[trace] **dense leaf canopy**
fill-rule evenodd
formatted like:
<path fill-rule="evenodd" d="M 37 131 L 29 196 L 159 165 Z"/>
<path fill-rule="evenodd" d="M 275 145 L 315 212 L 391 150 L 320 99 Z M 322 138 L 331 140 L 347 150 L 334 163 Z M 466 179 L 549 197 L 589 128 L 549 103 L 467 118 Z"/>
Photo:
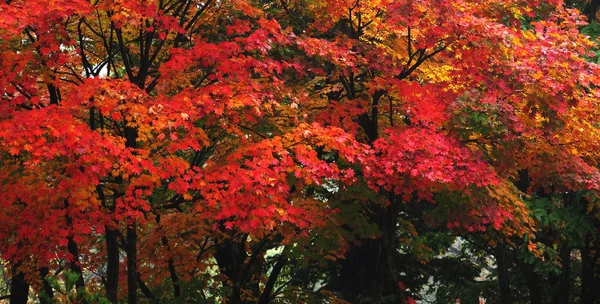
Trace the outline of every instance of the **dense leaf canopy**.
<path fill-rule="evenodd" d="M 264 0 L 94 0 L 13 0 L 0 3 L 0 256 L 10 271 L 10 303 L 23 303 L 33 294 L 45 303 L 57 302 L 304 303 L 412 303 L 433 298 L 444 304 L 486 297 L 494 303 L 515 303 L 528 296 L 532 301 L 591 301 L 600 297 L 592 286 L 600 282 L 599 249 L 600 134 L 599 71 L 596 56 L 597 23 L 589 25 L 573 4 L 557 0 L 426 1 L 414 0 Z M 593 0 L 582 8 L 590 18 L 598 7 Z M 484 268 L 493 274 L 478 281 Z"/>

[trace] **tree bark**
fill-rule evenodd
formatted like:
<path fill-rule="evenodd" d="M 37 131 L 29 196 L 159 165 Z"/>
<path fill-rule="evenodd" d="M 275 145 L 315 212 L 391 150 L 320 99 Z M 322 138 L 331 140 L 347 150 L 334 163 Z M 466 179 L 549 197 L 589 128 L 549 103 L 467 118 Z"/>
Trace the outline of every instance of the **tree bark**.
<path fill-rule="evenodd" d="M 588 18 L 588 22 L 597 21 L 596 16 L 598 9 L 600 5 L 600 0 L 592 0 L 588 2 L 587 3 L 582 13 Z"/>
<path fill-rule="evenodd" d="M 231 290 L 227 298 L 227 304 L 256 304 L 260 294 L 260 288 L 258 280 L 254 279 L 259 275 L 261 275 L 263 267 L 261 262 L 258 258 L 262 252 L 267 240 L 263 239 L 253 248 L 250 256 L 246 250 L 246 237 L 242 235 L 238 241 L 229 239 L 221 242 L 216 246 L 216 251 L 214 255 L 218 265 L 220 273 L 226 276 L 228 280 L 223 282 L 223 286 Z M 242 292 L 254 295 L 251 297 L 245 297 Z"/>
<path fill-rule="evenodd" d="M 229 287 L 231 290 L 226 300 L 227 304 L 242 304 L 241 293 L 241 286 L 240 277 L 241 266 L 247 254 L 243 248 L 243 244 L 234 243 L 232 240 L 226 240 L 217 246 L 215 255 L 214 256 L 217 261 L 221 274 L 223 274 L 227 277 L 227 281 L 223 282 L 223 287 Z"/>
<path fill-rule="evenodd" d="M 257 304 L 270 304 L 271 295 L 277 279 L 286 262 L 286 257 L 282 254 L 279 258 L 272 271 L 265 286 L 265 287 Z"/>
<path fill-rule="evenodd" d="M 570 290 L 571 283 L 570 280 L 571 253 L 571 249 L 568 245 L 568 241 L 566 238 L 560 249 L 561 261 L 561 271 L 559 281 L 559 285 L 557 289 L 556 303 L 561 304 L 569 304 Z M 566 209 L 576 203 L 576 197 L 575 192 L 570 191 L 563 194 L 563 204 Z"/>
<path fill-rule="evenodd" d="M 48 267 L 44 267 L 40 268 L 40 277 L 41 277 L 43 281 L 43 286 L 41 291 L 40 289 L 40 294 L 42 294 L 45 296 L 41 296 L 40 295 L 39 300 L 41 304 L 52 304 L 53 302 L 54 295 L 53 290 L 46 278 L 49 273 L 49 271 Z"/>
<path fill-rule="evenodd" d="M 18 271 L 19 264 L 13 266 L 13 274 L 11 278 L 11 282 L 10 291 L 11 292 L 9 300 L 11 304 L 27 304 L 29 292 L 29 284 L 26 282 L 25 275 L 23 272 Z"/>
<path fill-rule="evenodd" d="M 127 242 L 126 246 L 127 262 L 127 275 L 128 297 L 128 304 L 137 304 L 138 271 L 137 266 L 137 228 L 135 219 L 132 219 L 132 223 L 127 226 L 126 233 Z M 126 141 L 126 147 L 131 148 L 137 148 L 137 140 L 138 134 L 137 129 L 125 126 L 124 133 Z"/>
<path fill-rule="evenodd" d="M 138 284 L 137 269 L 137 238 L 136 223 L 134 222 L 127 227 L 127 242 L 126 246 L 127 262 L 127 275 L 128 297 L 128 304 L 137 304 L 137 288 Z"/>
<path fill-rule="evenodd" d="M 564 245 L 561 251 L 561 257 L 562 267 L 560 277 L 559 289 L 558 298 L 558 304 L 569 304 L 570 288 L 570 272 L 571 250 L 568 246 Z"/>
<path fill-rule="evenodd" d="M 112 228 L 106 227 L 105 233 L 107 249 L 107 277 L 105 285 L 107 298 L 112 304 L 116 304 L 118 299 L 117 297 L 118 287 L 119 265 L 119 250 L 117 242 L 118 232 Z"/>
<path fill-rule="evenodd" d="M 78 247 L 72 236 L 68 238 L 68 252 L 73 256 L 73 260 L 69 262 L 69 269 L 74 273 L 78 274 L 78 278 L 75 285 L 78 292 L 80 291 L 85 292 L 85 286 L 82 269 L 79 264 L 79 260 Z"/>
<path fill-rule="evenodd" d="M 582 250 L 582 271 L 581 278 L 582 282 L 581 299 L 581 304 L 600 304 L 600 268 L 598 265 L 600 249 L 592 235 L 588 234 L 586 237 L 586 243 Z"/>
<path fill-rule="evenodd" d="M 499 243 L 496 247 L 495 257 L 497 266 L 498 276 L 500 295 L 500 304 L 512 304 L 511 299 L 510 280 L 508 271 L 508 267 L 506 251 L 503 244 Z"/>
<path fill-rule="evenodd" d="M 530 304 L 543 304 L 543 298 L 540 281 L 544 280 L 534 271 L 533 265 L 523 262 L 522 266 L 524 270 L 527 281 L 528 288 L 529 292 Z"/>
<path fill-rule="evenodd" d="M 178 280 L 177 272 L 176 271 L 174 261 L 172 257 L 171 256 L 168 260 L 168 267 L 170 275 L 171 280 L 173 285 L 174 298 L 176 298 L 180 297 L 181 293 L 181 289 Z M 171 251 L 167 238 L 164 235 L 161 240 L 163 245 L 170 251 Z"/>
<path fill-rule="evenodd" d="M 351 303 L 359 303 L 360 299 L 367 297 L 373 299 L 377 298 L 379 288 L 377 272 L 378 267 L 376 262 L 381 260 L 382 255 L 378 240 L 364 239 L 359 241 L 361 243 L 351 247 L 346 255 L 346 258 L 341 262 L 340 279 L 340 291 L 344 299 Z"/>
<path fill-rule="evenodd" d="M 361 239 L 358 244 L 351 246 L 345 258 L 341 263 L 339 290 L 345 300 L 351 303 L 357 303 L 362 299 L 367 299 L 375 303 L 381 300 L 383 290 L 382 286 L 390 271 L 394 273 L 398 269 L 384 269 L 389 257 L 392 253 L 384 251 L 390 246 L 384 246 L 384 236 L 376 239 Z M 379 100 L 386 92 L 379 90 L 373 94 L 372 99 L 371 110 L 369 114 L 365 113 L 358 117 L 358 122 L 364 131 L 371 145 L 379 136 L 378 128 L 379 110 Z M 380 230 L 383 234 L 388 235 L 383 231 L 387 230 L 385 223 L 390 211 L 387 207 L 376 204 L 372 204 L 371 210 L 365 213 L 373 215 L 370 221 L 378 224 Z M 348 77 L 341 77 L 340 80 L 344 86 L 348 99 L 352 99 L 357 98 L 356 94 L 354 77 L 350 72 Z"/>

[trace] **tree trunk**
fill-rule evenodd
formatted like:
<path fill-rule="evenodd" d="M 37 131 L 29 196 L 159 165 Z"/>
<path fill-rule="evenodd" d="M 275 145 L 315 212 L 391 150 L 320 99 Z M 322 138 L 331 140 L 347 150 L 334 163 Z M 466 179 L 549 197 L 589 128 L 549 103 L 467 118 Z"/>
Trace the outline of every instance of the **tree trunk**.
<path fill-rule="evenodd" d="M 48 267 L 43 267 L 41 268 L 40 269 L 40 277 L 41 277 L 43 281 L 43 285 L 42 290 L 39 291 L 40 295 L 39 300 L 41 304 L 52 304 L 53 302 L 54 295 L 53 290 L 46 278 L 49 273 L 49 271 Z"/>
<path fill-rule="evenodd" d="M 106 279 L 105 283 L 106 297 L 109 302 L 113 304 L 117 303 L 119 264 L 119 250 L 117 240 L 119 234 L 118 230 L 114 229 L 109 226 L 105 226 L 106 250 L 106 268 Z M 113 200 L 113 204 L 109 204 L 101 186 L 97 186 L 96 191 L 102 203 L 103 207 L 107 208 L 112 213 L 114 213 L 115 209 L 114 201 Z M 89 124 L 91 129 L 96 130 L 98 126 L 96 124 L 96 112 L 95 107 L 90 107 L 90 117 Z M 101 113 L 98 113 L 101 123 L 103 119 Z M 115 195 L 114 199 L 115 201 L 118 196 Z"/>
<path fill-rule="evenodd" d="M 340 280 L 339 290 L 345 300 L 351 303 L 358 303 L 361 301 L 368 301 L 372 303 L 379 303 L 383 297 L 393 296 L 398 297 L 399 293 L 397 286 L 398 281 L 395 275 L 398 271 L 393 263 L 395 244 L 387 238 L 394 235 L 396 227 L 392 223 L 397 215 L 393 208 L 376 205 L 372 213 L 375 216 L 370 221 L 378 223 L 382 236 L 375 239 L 361 239 L 359 244 L 350 247 L 345 259 L 341 261 L 341 268 L 339 276 Z"/>
<path fill-rule="evenodd" d="M 598 266 L 600 249 L 592 235 L 588 234 L 586 237 L 585 245 L 582 250 L 582 271 L 581 278 L 582 282 L 581 299 L 581 304 L 600 304 L 600 267 Z"/>
<path fill-rule="evenodd" d="M 588 2 L 587 3 L 582 13 L 588 18 L 588 22 L 597 21 L 596 16 L 598 9 L 600 5 L 600 0 L 592 0 Z"/>
<path fill-rule="evenodd" d="M 403 300 L 402 290 L 398 288 L 399 276 L 399 269 L 395 261 L 397 242 L 396 238 L 399 207 L 402 203 L 399 198 L 391 194 L 387 194 L 389 201 L 389 206 L 373 204 L 369 213 L 374 215 L 369 221 L 377 223 L 381 236 L 375 239 L 360 239 L 360 244 L 350 247 L 345 259 L 341 261 L 340 283 L 339 290 L 345 300 L 351 303 L 357 303 L 361 301 L 369 301 L 373 303 L 380 303 L 383 297 L 388 298 L 394 298 L 398 303 Z"/>
<path fill-rule="evenodd" d="M 117 297 L 118 287 L 119 265 L 119 249 L 117 243 L 118 231 L 108 227 L 106 227 L 105 238 L 106 236 L 107 254 L 107 277 L 105 286 L 107 299 L 113 304 L 116 304 L 118 299 Z"/>
<path fill-rule="evenodd" d="M 257 304 L 269 304 L 274 286 L 278 277 L 286 262 L 285 256 L 282 253 L 273 268 L 263 291 Z"/>
<path fill-rule="evenodd" d="M 227 275 L 227 281 L 223 282 L 223 287 L 229 287 L 231 291 L 227 298 L 227 304 L 242 304 L 241 294 L 240 269 L 242 263 L 246 256 L 245 250 L 243 250 L 243 246 L 230 240 L 225 240 L 217 246 L 215 255 L 214 256 L 216 260 L 221 274 Z"/>
<path fill-rule="evenodd" d="M 29 284 L 26 282 L 24 273 L 17 270 L 20 264 L 16 264 L 18 265 L 13 266 L 13 274 L 11 278 L 10 295 L 10 304 L 27 304 L 29 292 Z"/>
<path fill-rule="evenodd" d="M 508 271 L 508 267 L 506 251 L 503 244 L 499 243 L 496 247 L 496 251 L 495 255 L 498 273 L 498 277 L 500 294 L 500 304 L 512 304 L 511 299 L 510 280 Z"/>
<path fill-rule="evenodd" d="M 127 226 L 126 233 L 127 242 L 126 246 L 127 262 L 127 275 L 128 297 L 128 304 L 137 304 L 138 269 L 137 268 L 137 228 L 135 219 L 132 219 L 132 223 Z M 125 126 L 124 133 L 126 141 L 126 147 L 131 148 L 137 148 L 137 143 L 138 131 L 134 128 Z M 143 86 L 139 87 L 143 89 Z"/>
<path fill-rule="evenodd" d="M 543 304 L 543 297 L 540 283 L 543 279 L 535 272 L 532 265 L 525 262 L 524 261 L 522 266 L 524 270 L 527 281 L 529 292 L 530 304 Z"/>
<path fill-rule="evenodd" d="M 370 222 L 378 224 L 382 236 L 375 239 L 361 239 L 358 244 L 351 246 L 345 258 L 341 263 L 338 288 L 345 300 L 351 303 L 367 300 L 373 303 L 379 303 L 384 295 L 396 295 L 397 291 L 389 289 L 391 278 L 399 269 L 390 269 L 395 251 L 395 244 L 386 241 L 387 235 L 395 236 L 396 227 L 393 225 L 391 234 L 388 234 L 389 227 L 387 225 L 391 210 L 385 206 L 373 204 L 370 210 L 366 211 L 365 214 L 372 214 Z M 368 144 L 373 144 L 379 137 L 379 101 L 387 92 L 383 90 L 377 90 L 371 95 L 372 101 L 368 111 L 358 116 L 358 122 L 367 137 Z M 340 79 L 349 100 L 358 98 L 354 74 L 350 70 L 346 75 L 342 75 Z M 359 39 L 361 32 L 348 27 L 344 29 L 352 39 Z M 398 282 L 391 282 L 391 285 L 396 286 Z M 397 213 L 391 215 L 397 218 Z"/>
<path fill-rule="evenodd" d="M 344 299 L 351 303 L 359 303 L 360 298 L 368 297 L 372 299 L 376 298 L 378 282 L 376 271 L 377 269 L 377 261 L 381 259 L 381 249 L 377 240 L 363 239 L 360 244 L 352 246 L 347 253 L 345 259 L 341 262 L 340 283 L 340 291 Z"/>
<path fill-rule="evenodd" d="M 68 264 L 70 264 L 69 269 L 74 273 L 78 274 L 78 278 L 76 282 L 76 287 L 77 291 L 85 291 L 85 285 L 82 270 L 79 264 L 78 251 L 78 247 L 73 238 L 74 237 L 68 237 L 68 252 L 73 256 L 73 260 Z"/>
<path fill-rule="evenodd" d="M 560 281 L 560 276 L 552 272 L 551 271 L 548 277 L 548 283 L 551 289 L 551 303 L 554 304 L 559 304 Z"/>
<path fill-rule="evenodd" d="M 561 261 L 561 271 L 556 296 L 555 302 L 558 304 L 569 304 L 570 288 L 571 284 L 570 279 L 571 253 L 571 249 L 568 245 L 568 241 L 566 238 L 560 249 Z M 575 192 L 570 191 L 563 194 L 563 204 L 565 208 L 567 208 L 575 204 L 577 199 Z"/>
<path fill-rule="evenodd" d="M 250 256 L 246 250 L 246 236 L 241 236 L 238 242 L 230 239 L 220 242 L 216 247 L 216 251 L 214 255 L 218 265 L 220 273 L 226 276 L 229 279 L 223 282 L 223 286 L 231 290 L 227 298 L 227 304 L 255 304 L 260 296 L 260 290 L 259 281 L 255 279 L 258 276 L 262 275 L 263 268 L 262 263 L 258 256 L 263 252 L 263 248 L 268 239 L 261 240 L 252 250 L 252 254 Z M 243 296 L 250 293 L 251 297 Z M 273 271 L 278 271 L 276 266 Z"/>
<path fill-rule="evenodd" d="M 570 288 L 570 270 L 571 252 L 571 248 L 565 245 L 563 249 L 562 247 L 561 254 L 562 268 L 561 270 L 558 297 L 558 304 L 569 304 Z"/>
<path fill-rule="evenodd" d="M 128 304 L 137 304 L 137 288 L 138 284 L 137 271 L 137 238 L 136 223 L 134 222 L 127 227 L 127 242 L 126 246 L 127 262 L 127 275 L 128 297 Z"/>
<path fill-rule="evenodd" d="M 181 289 L 178 280 L 177 272 L 176 271 L 174 261 L 172 257 L 171 256 L 168 260 L 168 267 L 170 275 L 171 280 L 173 285 L 174 298 L 176 298 L 180 297 L 181 293 Z M 168 242 L 167 237 L 163 236 L 161 239 L 163 245 L 171 252 L 171 247 L 170 247 Z M 157 219 L 159 218 L 157 215 Z"/>

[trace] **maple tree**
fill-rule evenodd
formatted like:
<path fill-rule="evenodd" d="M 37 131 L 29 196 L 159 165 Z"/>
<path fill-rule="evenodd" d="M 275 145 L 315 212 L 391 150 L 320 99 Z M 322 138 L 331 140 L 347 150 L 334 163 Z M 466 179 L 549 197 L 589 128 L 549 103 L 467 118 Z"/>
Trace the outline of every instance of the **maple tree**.
<path fill-rule="evenodd" d="M 460 236 L 492 252 L 497 264 L 499 303 L 513 303 L 508 271 L 514 259 L 527 268 L 546 259 L 565 264 L 577 241 L 593 252 L 596 234 L 589 226 L 575 227 L 560 240 L 544 241 L 544 234 L 571 220 L 571 206 L 587 217 L 598 216 L 599 160 L 597 65 L 589 59 L 595 44 L 579 32 L 586 19 L 560 1 L 515 0 L 507 1 L 389 1 L 334 0 L 226 1 L 161 0 L 39 1 L 16 0 L 0 3 L 0 189 L 3 193 L 0 217 L 0 254 L 12 271 L 10 303 L 25 303 L 32 287 L 43 301 L 106 302 L 180 301 L 251 303 L 329 301 L 414 303 L 429 274 L 440 277 L 444 271 L 426 272 L 423 265 L 445 269 L 457 265 L 435 260 Z M 64 290 L 56 278 L 65 269 Z M 537 287 L 531 284 L 529 293 L 534 299 Z M 529 280 L 545 273 L 536 269 Z M 561 254 L 550 254 L 560 244 Z M 515 258 L 512 248 L 523 253 Z"/>

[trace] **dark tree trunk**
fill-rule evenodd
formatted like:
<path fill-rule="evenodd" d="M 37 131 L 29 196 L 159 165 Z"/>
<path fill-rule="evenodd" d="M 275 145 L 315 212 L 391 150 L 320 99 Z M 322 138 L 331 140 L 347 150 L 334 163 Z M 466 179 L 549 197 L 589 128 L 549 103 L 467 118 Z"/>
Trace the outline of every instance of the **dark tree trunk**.
<path fill-rule="evenodd" d="M 228 281 L 223 282 L 223 286 L 230 288 L 231 292 L 227 297 L 227 304 L 255 304 L 257 300 L 246 299 L 243 295 L 242 290 L 251 293 L 254 297 L 259 298 L 260 292 L 260 288 L 259 283 L 256 277 L 261 275 L 263 269 L 261 261 L 259 257 L 267 241 L 265 238 L 253 248 L 250 256 L 246 250 L 246 239 L 243 235 L 239 241 L 227 240 L 220 242 L 216 248 L 214 256 L 216 260 L 221 274 L 227 275 Z"/>
<path fill-rule="evenodd" d="M 216 260 L 221 274 L 224 274 L 227 278 L 227 280 L 223 282 L 224 287 L 230 287 L 232 290 L 230 294 L 227 299 L 227 303 L 231 304 L 240 303 L 239 295 L 237 295 L 235 291 L 236 280 L 236 269 L 237 267 L 233 252 L 233 244 L 228 240 L 217 246 L 216 252 L 214 256 Z"/>
<path fill-rule="evenodd" d="M 136 224 L 135 222 L 127 227 L 127 242 L 126 246 L 127 262 L 127 275 L 128 297 L 128 304 L 137 304 L 137 288 L 138 284 L 137 269 L 137 237 Z"/>
<path fill-rule="evenodd" d="M 77 282 L 76 280 L 75 285 L 77 292 L 85 292 L 85 285 L 82 270 L 79 263 L 79 256 L 78 247 L 72 235 L 68 235 L 68 240 L 67 249 L 72 258 L 69 262 L 69 269 L 74 273 L 78 275 Z M 69 213 L 69 203 L 67 199 L 65 199 L 64 202 L 67 213 L 66 218 L 66 222 L 68 227 L 72 228 L 72 219 Z M 82 303 L 86 303 L 85 299 Z"/>
<path fill-rule="evenodd" d="M 598 246 L 597 241 L 590 233 L 586 237 L 586 243 L 582 250 L 582 273 L 581 278 L 582 282 L 581 299 L 581 304 L 600 304 L 600 268 L 598 262 L 600 262 L 600 246 Z"/>
<path fill-rule="evenodd" d="M 231 291 L 227 298 L 227 304 L 243 304 L 241 296 L 241 284 L 244 283 L 240 281 L 241 275 L 241 269 L 243 262 L 247 256 L 243 244 L 236 243 L 230 240 L 226 240 L 217 246 L 216 252 L 214 256 L 217 261 L 221 273 L 227 276 L 229 282 L 225 282 L 223 283 L 225 287 L 229 287 Z"/>
<path fill-rule="evenodd" d="M 570 274 L 571 248 L 565 245 L 562 249 L 561 252 L 562 269 L 561 269 L 559 289 L 558 296 L 558 304 L 569 304 L 570 288 Z"/>
<path fill-rule="evenodd" d="M 109 226 L 105 226 L 106 252 L 107 269 L 106 270 L 106 280 L 104 281 L 107 300 L 113 304 L 117 303 L 118 284 L 119 266 L 119 250 L 117 240 L 119 235 L 119 231 Z M 101 186 L 97 186 L 96 191 L 104 207 L 108 209 L 110 213 L 114 213 L 114 200 L 113 204 L 109 204 Z M 90 118 L 89 123 L 91 129 L 96 130 L 98 127 L 96 123 L 96 112 L 95 107 L 90 107 Z M 103 118 L 100 112 L 98 116 L 101 122 Z M 114 199 L 116 200 L 117 196 L 115 195 Z"/>
<path fill-rule="evenodd" d="M 82 270 L 79 264 L 79 260 L 78 247 L 73 238 L 74 237 L 68 237 L 68 249 L 69 253 L 73 256 L 73 261 L 70 262 L 69 269 L 74 273 L 78 274 L 78 278 L 76 282 L 76 287 L 77 291 L 85 291 L 85 285 Z"/>
<path fill-rule="evenodd" d="M 360 298 L 369 297 L 374 300 L 377 296 L 378 290 L 377 261 L 380 260 L 382 255 L 378 240 L 365 239 L 360 241 L 360 244 L 352 246 L 346 255 L 346 258 L 341 262 L 340 283 L 340 291 L 344 299 L 351 303 L 359 303 Z"/>
<path fill-rule="evenodd" d="M 402 302 L 402 294 L 397 285 L 399 280 L 398 274 L 399 270 L 394 260 L 395 249 L 397 245 L 394 240 L 398 212 L 394 198 L 390 198 L 390 206 L 374 206 L 376 210 L 372 210 L 374 215 L 372 221 L 377 223 L 381 232 L 381 237 L 374 239 L 361 239 L 360 243 L 350 247 L 345 259 L 341 261 L 340 279 L 338 288 L 344 299 L 351 303 L 358 303 L 362 301 L 369 301 L 373 303 L 379 303 L 383 297 L 394 297 L 398 302 Z"/>
<path fill-rule="evenodd" d="M 563 244 L 560 249 L 561 261 L 561 269 L 557 291 L 555 301 L 554 299 L 555 303 L 560 304 L 569 304 L 570 290 L 571 283 L 570 281 L 571 253 L 571 249 L 568 245 L 568 239 Z M 570 191 L 563 194 L 563 204 L 565 208 L 567 208 L 575 204 L 577 199 L 575 192 Z"/>
<path fill-rule="evenodd" d="M 13 268 L 13 274 L 11 278 L 10 295 L 10 304 L 27 304 L 29 292 L 29 285 L 25 279 L 25 274 L 16 269 L 20 266 L 16 264 Z"/>
<path fill-rule="evenodd" d="M 106 227 L 105 238 L 106 236 L 107 254 L 107 270 L 106 275 L 107 277 L 105 286 L 107 299 L 112 303 L 117 304 L 118 281 L 119 271 L 119 250 L 117 242 L 118 232 L 112 228 Z"/>
<path fill-rule="evenodd" d="M 338 289 L 345 300 L 351 303 L 357 303 L 362 300 L 367 300 L 378 304 L 383 296 L 393 295 L 398 297 L 397 282 L 393 280 L 398 271 L 395 267 L 393 260 L 395 245 L 387 236 L 395 236 L 397 213 L 394 208 L 373 204 L 366 213 L 373 215 L 369 221 L 378 224 L 382 236 L 376 239 L 362 239 L 350 247 L 345 259 L 341 261 L 340 278 Z M 386 92 L 379 90 L 374 93 L 370 113 L 366 113 L 359 116 L 358 121 L 367 137 L 370 144 L 378 139 L 379 100 Z M 356 98 L 353 75 L 351 73 L 347 78 L 343 77 L 341 80 L 349 99 Z M 393 205 L 392 199 L 389 206 Z"/>
<path fill-rule="evenodd" d="M 504 244 L 499 243 L 496 247 L 495 255 L 498 273 L 498 277 L 500 294 L 500 304 L 512 304 L 511 300 L 510 279 L 508 269 L 508 259 L 506 250 L 503 245 Z"/>
<path fill-rule="evenodd" d="M 596 16 L 598 9 L 600 5 L 600 0 L 590 0 L 586 5 L 582 13 L 588 18 L 588 22 L 592 22 L 592 21 L 596 20 Z"/>
<path fill-rule="evenodd" d="M 49 271 L 48 267 L 42 267 L 44 268 L 40 268 L 40 277 L 42 278 L 43 282 L 43 286 L 41 291 L 39 293 L 44 295 L 39 297 L 39 300 L 41 304 L 49 304 L 53 303 L 53 301 L 54 295 L 53 290 L 46 278 L 49 273 Z"/>
<path fill-rule="evenodd" d="M 286 257 L 282 254 L 279 258 L 274 266 L 263 291 L 257 304 L 269 304 L 271 299 L 272 292 L 274 288 L 277 279 L 286 262 Z"/>
<path fill-rule="evenodd" d="M 137 226 L 134 218 L 133 222 L 127 226 L 126 231 L 127 245 L 126 243 L 127 265 L 127 276 L 128 298 L 128 304 L 137 304 L 138 271 L 137 266 Z M 126 147 L 131 148 L 137 148 L 137 143 L 138 131 L 134 128 L 125 126 L 124 133 L 126 141 Z M 143 85 L 139 87 L 143 89 Z M 143 79 L 141 83 L 143 84 Z"/>
<path fill-rule="evenodd" d="M 383 267 L 384 278 L 382 282 L 383 293 L 386 295 L 394 295 L 397 302 L 399 302 L 404 299 L 403 292 L 398 286 L 398 282 L 400 282 L 398 266 L 396 264 L 395 256 L 396 248 L 398 248 L 397 233 L 397 226 L 399 214 L 399 206 L 403 204 L 398 196 L 389 193 L 389 204 L 385 213 L 381 227 L 382 233 L 381 245 L 382 251 L 385 254 Z"/>
<path fill-rule="evenodd" d="M 554 304 L 559 304 L 560 281 L 560 276 L 552 272 L 549 274 L 548 281 L 549 285 L 551 289 L 551 303 Z"/>
<path fill-rule="evenodd" d="M 170 275 L 171 280 L 173 285 L 174 298 L 176 298 L 180 297 L 181 293 L 181 289 L 178 280 L 177 272 L 176 271 L 174 261 L 172 257 L 170 257 L 168 261 L 168 267 Z M 163 245 L 170 251 L 171 251 L 167 238 L 164 235 L 161 240 Z"/>
<path fill-rule="evenodd" d="M 524 270 L 527 281 L 529 292 L 530 304 L 543 304 L 543 297 L 540 283 L 543 279 L 535 272 L 532 265 L 525 262 L 523 262 L 522 266 Z"/>
<path fill-rule="evenodd" d="M 536 273 L 532 265 L 524 261 L 519 261 L 521 267 L 524 271 L 527 282 L 529 292 L 530 304 L 543 304 L 544 302 L 540 283 L 542 282 L 543 278 Z M 527 170 L 521 170 L 518 172 L 519 178 L 515 184 L 518 189 L 523 192 L 527 192 L 530 186 L 530 180 L 529 175 Z"/>

